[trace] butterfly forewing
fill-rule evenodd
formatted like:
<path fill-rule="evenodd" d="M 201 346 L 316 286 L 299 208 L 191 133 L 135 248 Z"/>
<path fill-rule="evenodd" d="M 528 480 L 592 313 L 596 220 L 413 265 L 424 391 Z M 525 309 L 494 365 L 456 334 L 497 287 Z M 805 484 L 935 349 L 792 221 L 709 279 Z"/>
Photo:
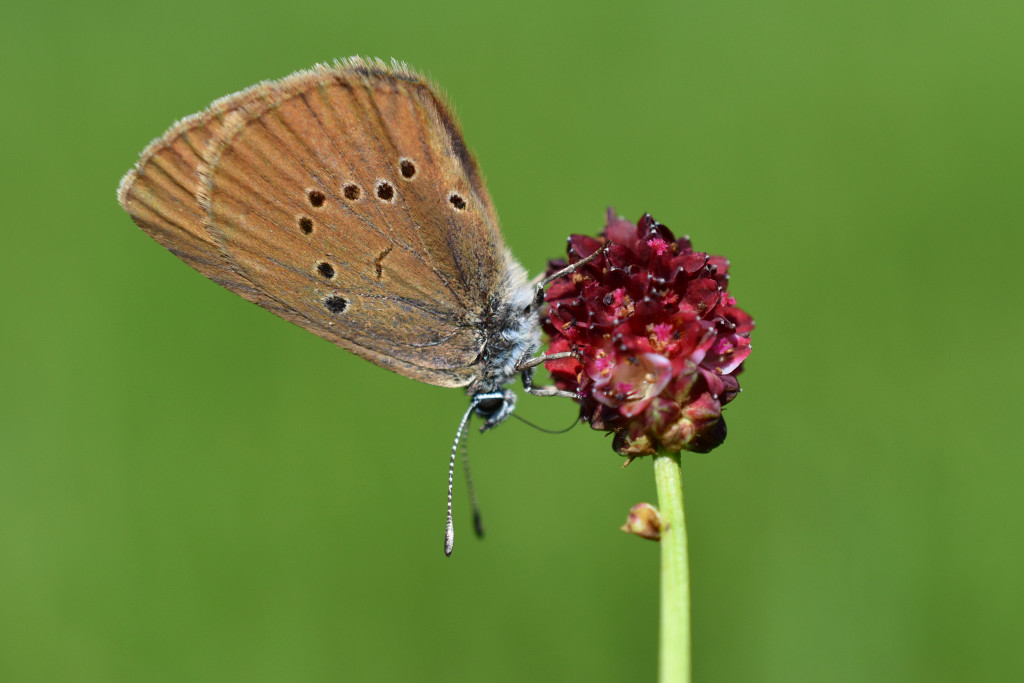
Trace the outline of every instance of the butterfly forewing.
<path fill-rule="evenodd" d="M 371 96 L 366 119 L 373 124 L 379 123 L 379 128 L 393 155 L 397 155 L 406 162 L 400 169 L 403 179 L 409 172 L 413 176 L 398 184 L 410 198 L 410 218 L 418 228 L 422 247 L 428 253 L 441 255 L 446 271 L 458 273 L 462 287 L 482 298 L 494 292 L 506 266 L 496 214 L 474 160 L 466 146 L 450 112 L 434 92 L 423 83 L 395 80 L 367 90 Z"/>
<path fill-rule="evenodd" d="M 146 152 L 137 169 L 125 177 L 120 194 L 123 205 L 142 228 L 203 274 L 285 318 L 376 363 L 422 381 L 447 386 L 464 386 L 478 373 L 485 340 L 483 322 L 502 277 L 512 266 L 498 231 L 494 211 L 475 164 L 444 104 L 421 78 L 403 68 L 387 69 L 382 63 L 351 60 L 332 67 L 322 67 L 258 85 L 214 103 L 208 111 L 181 122 Z"/>

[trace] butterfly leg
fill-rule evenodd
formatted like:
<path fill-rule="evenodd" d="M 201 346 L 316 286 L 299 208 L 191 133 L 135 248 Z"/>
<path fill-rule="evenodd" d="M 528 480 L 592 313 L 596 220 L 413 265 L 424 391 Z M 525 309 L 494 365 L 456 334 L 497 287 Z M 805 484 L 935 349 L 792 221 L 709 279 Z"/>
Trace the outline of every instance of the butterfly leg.
<path fill-rule="evenodd" d="M 558 279 L 574 272 L 591 262 L 607 251 L 611 244 L 610 242 L 605 242 L 600 248 L 590 255 L 574 263 L 570 264 L 564 268 L 541 280 L 536 285 L 534 300 L 529 309 L 530 310 L 538 310 L 543 303 L 544 299 L 544 290 L 550 283 Z"/>
<path fill-rule="evenodd" d="M 575 393 L 561 390 L 553 386 L 547 386 L 537 387 L 533 386 L 533 375 L 534 367 L 530 366 L 522 370 L 521 374 L 523 385 L 525 390 L 532 395 L 539 396 L 555 396 L 574 399 L 579 397 Z M 549 359 L 553 356 L 565 357 L 565 355 L 572 356 L 572 352 L 565 354 L 552 354 L 552 356 L 540 357 L 541 361 Z"/>
<path fill-rule="evenodd" d="M 538 356 L 522 362 L 516 367 L 517 372 L 532 368 L 551 360 L 572 357 L 578 357 L 577 353 L 570 351 Z"/>
<path fill-rule="evenodd" d="M 580 398 L 577 394 L 570 392 L 561 390 L 554 387 L 532 387 L 526 390 L 532 395 L 537 396 L 554 396 L 573 399 Z"/>

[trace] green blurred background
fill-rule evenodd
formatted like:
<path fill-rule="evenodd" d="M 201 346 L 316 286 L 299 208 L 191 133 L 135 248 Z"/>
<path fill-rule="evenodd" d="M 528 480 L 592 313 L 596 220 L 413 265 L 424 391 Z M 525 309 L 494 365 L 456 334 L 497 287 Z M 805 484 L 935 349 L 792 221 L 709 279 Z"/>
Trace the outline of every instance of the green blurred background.
<path fill-rule="evenodd" d="M 1024 7 L 1018 2 L 924 2 L 509 3 L 497 11 L 484 3 L 12 3 L 3 10 L 2 198 L 0 436 L 0 681 L 646 681 L 656 676 L 658 547 L 617 531 L 632 503 L 655 498 L 650 460 L 622 469 L 606 438 L 584 427 L 553 437 L 514 422 L 469 442 L 489 537 L 475 541 L 460 478 L 456 492 L 457 549 L 451 560 L 441 554 L 448 448 L 466 397 L 379 370 L 197 276 L 137 229 L 114 201 L 117 182 L 152 137 L 220 95 L 320 62 L 357 53 L 400 58 L 429 73 L 451 94 L 485 172 L 510 246 L 532 273 L 563 251 L 568 232 L 597 232 L 608 204 L 634 219 L 646 210 L 703 249 L 732 258 L 734 295 L 759 321 L 741 395 L 727 410 L 730 438 L 716 453 L 683 457 L 691 547 L 695 675 L 698 681 L 1001 681 L 1021 678 L 1024 479 L 1019 413 L 1024 171 Z M 571 402 L 525 397 L 519 414 L 553 428 L 572 422 Z"/>

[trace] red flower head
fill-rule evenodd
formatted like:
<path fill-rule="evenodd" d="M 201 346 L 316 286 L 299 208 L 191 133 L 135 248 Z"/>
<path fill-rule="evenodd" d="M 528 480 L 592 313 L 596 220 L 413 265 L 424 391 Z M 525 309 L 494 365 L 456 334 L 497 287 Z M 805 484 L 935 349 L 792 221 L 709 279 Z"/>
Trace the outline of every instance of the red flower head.
<path fill-rule="evenodd" d="M 615 432 L 613 448 L 630 459 L 662 450 L 707 452 L 724 442 L 726 430 L 720 409 L 740 392 L 736 376 L 750 352 L 749 335 L 755 324 L 727 291 L 729 261 L 693 250 L 688 238 L 676 239 L 670 230 L 645 213 L 637 225 L 618 216 L 609 208 L 606 228 L 600 236 L 571 235 L 568 246 L 568 263 L 573 263 L 596 252 L 606 242 L 612 243 L 605 253 L 570 275 L 555 281 L 544 296 L 549 305 L 543 326 L 551 341 L 549 353 L 575 351 L 579 357 L 549 361 L 545 365 L 559 388 L 579 394 L 582 416 L 595 429 Z M 550 261 L 548 275 L 568 265 L 566 260 Z"/>

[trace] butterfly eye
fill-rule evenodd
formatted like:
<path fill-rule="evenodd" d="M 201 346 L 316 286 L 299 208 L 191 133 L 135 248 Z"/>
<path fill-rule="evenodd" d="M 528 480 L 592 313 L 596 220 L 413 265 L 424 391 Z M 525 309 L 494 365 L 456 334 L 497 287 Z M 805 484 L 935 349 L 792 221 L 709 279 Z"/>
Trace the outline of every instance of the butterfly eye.
<path fill-rule="evenodd" d="M 410 159 L 401 159 L 399 165 L 400 171 L 403 178 L 411 180 L 416 174 L 417 170 L 415 165 Z"/>
<path fill-rule="evenodd" d="M 303 216 L 298 219 L 298 225 L 300 229 L 304 234 L 308 234 L 312 233 L 313 229 L 313 221 L 309 217 Z"/>
<path fill-rule="evenodd" d="M 357 184 L 350 183 L 343 186 L 343 195 L 347 200 L 354 201 L 358 200 L 361 195 L 361 189 Z"/>
<path fill-rule="evenodd" d="M 380 181 L 376 187 L 376 193 L 378 198 L 383 201 L 388 202 L 393 200 L 395 193 L 394 187 L 386 181 Z"/>
<path fill-rule="evenodd" d="M 335 270 L 332 265 L 326 262 L 322 262 L 317 265 L 317 271 L 323 278 L 328 279 L 333 279 L 335 274 Z"/>
<path fill-rule="evenodd" d="M 486 418 L 491 417 L 501 410 L 505 403 L 504 399 L 500 398 L 490 398 L 478 401 L 475 411 L 479 416 Z"/>
<path fill-rule="evenodd" d="M 457 193 L 453 192 L 449 196 L 448 202 L 457 210 L 461 211 L 465 209 L 467 205 L 465 201 L 462 196 Z"/>
<path fill-rule="evenodd" d="M 320 208 L 324 204 L 325 200 L 325 195 L 318 190 L 310 190 L 307 195 L 310 204 L 314 207 Z"/>
<path fill-rule="evenodd" d="M 345 311 L 348 306 L 348 302 L 344 297 L 336 296 L 332 296 L 327 298 L 324 302 L 325 307 L 332 313 L 339 314 Z"/>

